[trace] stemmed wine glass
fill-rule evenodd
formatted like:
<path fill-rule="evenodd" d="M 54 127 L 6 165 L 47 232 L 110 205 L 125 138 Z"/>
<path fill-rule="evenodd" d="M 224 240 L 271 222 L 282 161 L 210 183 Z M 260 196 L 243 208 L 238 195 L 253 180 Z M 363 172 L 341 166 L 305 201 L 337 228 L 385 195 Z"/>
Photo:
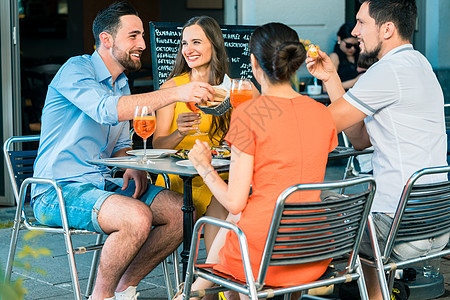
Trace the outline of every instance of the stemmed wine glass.
<path fill-rule="evenodd" d="M 197 103 L 193 102 L 187 102 L 185 103 L 188 109 L 194 113 L 201 113 L 201 111 L 195 104 Z M 208 133 L 200 132 L 199 126 L 200 124 L 197 126 L 197 130 L 196 133 L 192 134 L 189 135 L 192 136 L 196 136 L 205 135 Z"/>
<path fill-rule="evenodd" d="M 134 132 L 143 139 L 144 143 L 144 156 L 142 162 L 145 163 L 153 163 L 147 159 L 146 148 L 146 143 L 148 138 L 154 133 L 156 126 L 156 122 L 155 113 L 150 106 L 136 106 L 135 111 L 133 122 Z"/>
<path fill-rule="evenodd" d="M 252 85 L 250 80 L 245 78 L 241 78 L 240 80 L 233 79 L 232 81 L 230 95 L 230 102 L 234 109 L 235 108 L 242 103 L 247 101 L 253 98 L 253 90 Z"/>

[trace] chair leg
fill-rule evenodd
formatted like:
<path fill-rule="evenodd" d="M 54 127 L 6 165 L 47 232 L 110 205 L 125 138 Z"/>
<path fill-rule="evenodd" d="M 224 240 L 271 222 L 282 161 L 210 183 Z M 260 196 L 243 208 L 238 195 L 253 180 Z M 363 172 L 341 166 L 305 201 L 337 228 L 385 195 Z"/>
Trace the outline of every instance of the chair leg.
<path fill-rule="evenodd" d="M 89 275 L 88 281 L 86 289 L 85 296 L 87 299 L 92 293 L 93 285 L 95 277 L 97 272 L 99 260 L 101 252 L 101 250 L 96 250 L 94 252 Z M 103 240 L 103 234 L 99 234 L 97 237 L 96 242 L 97 245 L 101 244 Z"/>
<path fill-rule="evenodd" d="M 176 249 L 172 254 L 174 270 L 176 286 L 177 286 L 177 290 L 178 292 L 178 288 L 181 284 L 181 279 L 180 270 L 179 265 L 180 267 L 178 251 Z"/>
<path fill-rule="evenodd" d="M 68 224 L 63 225 L 64 229 L 65 227 L 64 237 L 66 245 L 67 256 L 68 258 L 70 271 L 74 292 L 75 299 L 80 300 L 82 300 L 81 291 L 78 277 L 77 273 L 75 260 L 74 255 L 73 247 L 71 239 L 70 233 L 67 228 L 68 228 Z M 62 223 L 67 223 L 67 221 L 65 222 Z"/>
<path fill-rule="evenodd" d="M 392 293 L 394 283 L 395 275 L 396 270 L 395 272 L 395 270 L 391 270 L 390 272 L 389 270 L 388 277 L 388 282 L 387 280 L 388 286 L 388 292 L 391 293 Z"/>
<path fill-rule="evenodd" d="M 13 227 L 12 231 L 12 235 L 10 245 L 6 267 L 4 282 L 8 282 L 10 281 L 15 253 L 17 247 L 18 235 L 20 227 L 21 219 L 21 211 L 22 207 L 21 203 L 20 203 L 17 208 Z"/>
<path fill-rule="evenodd" d="M 386 280 L 382 259 L 381 253 L 378 245 L 375 228 L 373 221 L 372 215 L 369 213 L 367 226 L 370 233 L 370 237 L 376 266 L 377 274 L 378 279 L 382 294 L 384 300 L 390 300 L 390 294 Z"/>
<path fill-rule="evenodd" d="M 162 263 L 163 273 L 166 285 L 168 299 L 173 299 L 174 296 L 173 291 L 172 283 L 168 266 L 168 258 L 162 261 Z"/>
<path fill-rule="evenodd" d="M 365 283 L 364 275 L 362 270 L 361 263 L 358 256 L 358 260 L 356 268 L 356 272 L 360 275 L 357 281 L 359 292 L 362 300 L 369 300 L 368 292 L 367 291 L 367 287 Z"/>

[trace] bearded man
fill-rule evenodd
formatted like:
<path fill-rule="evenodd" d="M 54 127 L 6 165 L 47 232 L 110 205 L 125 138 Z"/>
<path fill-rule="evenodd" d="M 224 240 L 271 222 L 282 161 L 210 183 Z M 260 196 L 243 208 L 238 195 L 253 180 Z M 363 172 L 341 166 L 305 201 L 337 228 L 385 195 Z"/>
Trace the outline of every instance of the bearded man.
<path fill-rule="evenodd" d="M 72 57 L 62 66 L 49 85 L 42 116 L 42 128 L 37 159 L 35 164 L 34 177 L 54 178 L 62 187 L 70 228 L 91 230 L 108 235 L 102 251 L 95 285 L 91 299 L 137 299 L 136 287 L 141 280 L 163 260 L 178 247 L 182 240 L 182 196 L 168 190 L 148 184 L 146 173 L 142 171 L 127 169 L 122 179 L 111 178 L 106 167 L 89 164 L 88 160 L 111 157 L 126 156 L 131 147 L 129 136 L 129 122 L 133 117 L 136 105 L 150 105 L 155 110 L 176 101 L 198 102 L 202 99 L 212 99 L 211 88 L 208 84 L 194 82 L 188 85 L 132 96 L 124 70 L 134 71 L 141 67 L 141 55 L 145 48 L 143 24 L 134 8 L 128 2 L 117 2 L 99 11 L 92 25 L 97 50 L 91 55 Z M 57 197 L 55 191 L 44 185 L 35 185 L 32 191 L 32 207 L 38 221 L 49 226 L 61 226 Z"/>

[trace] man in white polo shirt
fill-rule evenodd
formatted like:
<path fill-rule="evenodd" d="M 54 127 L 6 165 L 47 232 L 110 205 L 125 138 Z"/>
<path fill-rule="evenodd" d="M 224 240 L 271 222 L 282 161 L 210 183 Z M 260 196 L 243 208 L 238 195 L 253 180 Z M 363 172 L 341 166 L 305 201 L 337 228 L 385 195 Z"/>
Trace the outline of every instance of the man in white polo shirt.
<path fill-rule="evenodd" d="M 356 149 L 364 149 L 373 145 L 374 149 L 373 164 L 373 171 L 377 184 L 377 189 L 372 208 L 379 241 L 383 244 L 404 185 L 409 177 L 416 171 L 423 168 L 446 165 L 447 143 L 443 105 L 444 101 L 442 90 L 430 65 L 424 56 L 414 49 L 410 42 L 414 30 L 417 13 L 415 0 L 359 0 L 362 4 L 357 16 L 357 23 L 352 33 L 358 39 L 362 56 L 378 58 L 378 62 L 371 66 L 349 91 L 345 93 L 338 75 L 328 56 L 320 50 L 318 59 L 307 58 L 307 66 L 311 74 L 324 82 L 332 103 L 329 107 L 335 120 L 338 131 L 344 131 L 351 142 Z M 444 247 L 448 241 L 448 234 L 434 239 L 399 245 L 394 249 L 393 257 L 416 257 L 424 253 Z M 369 280 L 369 299 L 381 299 L 381 294 L 376 280 Z M 426 180 L 439 181 L 446 180 L 446 176 L 435 176 Z"/>

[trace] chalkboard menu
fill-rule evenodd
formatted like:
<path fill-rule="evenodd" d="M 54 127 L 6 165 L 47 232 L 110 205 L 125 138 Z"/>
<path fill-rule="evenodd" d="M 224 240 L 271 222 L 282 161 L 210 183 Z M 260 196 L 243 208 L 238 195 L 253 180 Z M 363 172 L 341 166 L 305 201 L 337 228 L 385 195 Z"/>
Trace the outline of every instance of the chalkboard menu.
<path fill-rule="evenodd" d="M 150 43 L 152 59 L 152 68 L 154 89 L 157 90 L 167 79 L 172 69 L 178 50 L 181 31 L 183 24 L 179 23 L 163 22 L 150 22 Z M 221 27 L 229 60 L 230 74 L 230 78 L 253 78 L 250 62 L 248 44 L 250 37 L 256 26 L 222 25 Z"/>

